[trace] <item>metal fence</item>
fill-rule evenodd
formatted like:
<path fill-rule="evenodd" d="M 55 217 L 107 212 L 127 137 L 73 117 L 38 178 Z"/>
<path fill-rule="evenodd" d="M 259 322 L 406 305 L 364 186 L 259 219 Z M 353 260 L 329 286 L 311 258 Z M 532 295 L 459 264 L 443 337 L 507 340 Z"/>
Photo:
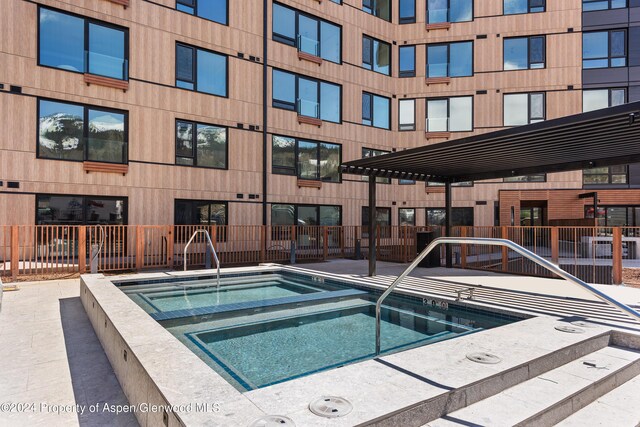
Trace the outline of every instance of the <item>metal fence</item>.
<path fill-rule="evenodd" d="M 36 276 L 47 277 L 88 272 L 91 266 L 92 247 L 98 246 L 97 265 L 99 272 L 141 271 L 152 269 L 181 269 L 185 262 L 184 247 L 195 230 L 204 229 L 209 232 L 223 266 L 249 265 L 264 262 L 300 262 L 325 260 L 333 258 L 367 258 L 369 245 L 368 226 L 209 226 L 137 225 L 82 226 L 70 225 L 16 225 L 0 227 L 0 275 L 14 279 Z M 640 267 L 640 227 L 453 227 L 452 236 L 506 238 L 556 263 L 565 270 L 590 283 L 621 283 L 623 268 Z M 508 249 L 488 246 L 458 245 L 452 249 L 454 267 L 547 277 L 549 273 Z M 380 226 L 377 230 L 376 246 L 378 261 L 411 262 L 418 252 L 418 232 L 433 231 L 432 236 L 443 235 L 442 227 Z M 198 235 L 188 250 L 185 263 L 191 268 L 204 266 L 208 255 L 203 235 Z"/>

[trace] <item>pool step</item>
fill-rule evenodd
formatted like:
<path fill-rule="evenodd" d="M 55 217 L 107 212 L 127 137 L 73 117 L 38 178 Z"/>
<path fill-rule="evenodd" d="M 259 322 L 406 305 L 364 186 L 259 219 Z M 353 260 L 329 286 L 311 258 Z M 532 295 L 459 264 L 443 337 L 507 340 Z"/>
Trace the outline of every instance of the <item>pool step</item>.
<path fill-rule="evenodd" d="M 605 395 L 640 374 L 640 351 L 612 346 L 607 346 L 500 392 L 428 423 L 428 427 L 480 426 L 552 426 Z M 640 419 L 640 417 L 630 426 L 635 426 Z M 589 423 L 582 425 L 593 425 Z"/>
<path fill-rule="evenodd" d="M 559 423 L 557 427 L 573 427 L 596 426 L 608 427 L 612 426 L 625 427 L 625 426 L 634 427 L 640 424 L 640 376 L 637 376 L 588 405 Z"/>

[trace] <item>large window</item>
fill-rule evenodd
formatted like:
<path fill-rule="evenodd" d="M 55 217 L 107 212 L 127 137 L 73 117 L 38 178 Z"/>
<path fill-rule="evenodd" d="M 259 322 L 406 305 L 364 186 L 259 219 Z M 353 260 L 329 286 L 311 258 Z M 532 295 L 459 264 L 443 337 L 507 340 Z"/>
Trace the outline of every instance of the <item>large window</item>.
<path fill-rule="evenodd" d="M 365 92 L 362 93 L 362 124 L 384 129 L 390 129 L 391 115 L 390 100 L 389 98 Z"/>
<path fill-rule="evenodd" d="M 386 154 L 390 151 L 379 150 L 367 148 L 362 148 L 362 158 L 368 158 Z M 377 183 L 390 184 L 392 179 L 389 178 L 377 177 L 376 180 Z M 362 181 L 368 181 L 369 177 L 367 176 L 361 176 Z"/>
<path fill-rule="evenodd" d="M 127 197 L 108 197 L 63 195 L 41 195 L 36 195 L 36 225 L 93 225 L 97 224 L 110 225 L 121 225 L 127 223 Z"/>
<path fill-rule="evenodd" d="M 442 77 L 454 77 L 471 76 L 473 73 L 473 42 L 463 42 L 427 45 L 427 78 Z"/>
<path fill-rule="evenodd" d="M 399 51 L 399 77 L 415 77 L 416 73 L 415 58 L 416 49 L 414 45 L 408 46 L 400 46 Z"/>
<path fill-rule="evenodd" d="M 429 24 L 450 22 L 452 23 L 469 21 L 473 20 L 473 0 L 427 0 L 427 23 Z"/>
<path fill-rule="evenodd" d="M 453 226 L 474 226 L 474 207 L 454 207 L 452 210 L 452 220 Z M 443 208 L 426 208 L 426 226 L 446 226 L 446 210 Z"/>
<path fill-rule="evenodd" d="M 471 95 L 466 97 L 457 97 L 438 99 L 427 99 L 427 109 L 426 128 L 427 132 L 444 132 L 471 131 L 473 127 L 473 103 Z"/>
<path fill-rule="evenodd" d="M 400 99 L 399 102 L 399 131 L 411 131 L 416 129 L 415 106 L 415 99 Z"/>
<path fill-rule="evenodd" d="M 312 55 L 317 56 L 329 61 L 337 63 L 341 63 L 341 27 L 315 17 L 277 3 L 273 3 L 273 39 L 282 43 L 297 47 L 298 50 Z"/>
<path fill-rule="evenodd" d="M 228 73 L 227 56 L 225 55 L 178 43 L 176 46 L 176 87 L 226 97 L 227 95 L 227 77 Z"/>
<path fill-rule="evenodd" d="M 228 25 L 228 0 L 176 0 L 176 9 L 183 12 L 225 25 Z"/>
<path fill-rule="evenodd" d="M 227 165 L 228 151 L 227 128 L 208 124 L 199 123 L 183 120 L 176 120 L 176 164 L 181 165 L 226 169 Z"/>
<path fill-rule="evenodd" d="M 391 4 L 392 0 L 363 0 L 362 4 L 362 8 L 365 12 L 385 20 L 387 21 L 391 21 Z"/>
<path fill-rule="evenodd" d="M 128 80 L 128 29 L 113 25 L 41 7 L 39 11 L 39 28 L 38 61 L 39 65 L 47 66 L 75 72 L 87 73 L 122 80 Z"/>
<path fill-rule="evenodd" d="M 401 24 L 416 23 L 416 0 L 399 0 L 399 20 Z"/>
<path fill-rule="evenodd" d="M 504 106 L 503 110 L 504 120 L 504 126 L 516 126 L 540 122 L 545 120 L 545 93 L 525 93 L 521 94 L 504 94 Z"/>
<path fill-rule="evenodd" d="M 116 163 L 128 163 L 128 151 L 127 112 L 71 103 L 40 99 L 38 103 L 38 157 L 51 159 Z"/>
<path fill-rule="evenodd" d="M 310 226 L 336 226 L 341 225 L 341 206 L 327 205 L 305 205 L 283 204 L 271 204 L 271 224 L 275 226 L 278 225 L 282 226 L 287 225 Z"/>
<path fill-rule="evenodd" d="M 534 36 L 530 37 L 504 38 L 504 70 L 540 69 L 545 67 L 545 36 Z"/>
<path fill-rule="evenodd" d="M 219 201 L 199 200 L 195 200 L 175 199 L 174 221 L 175 225 L 227 225 L 227 203 Z"/>
<path fill-rule="evenodd" d="M 416 226 L 416 217 L 415 219 L 416 210 L 412 208 L 398 208 L 399 216 L 399 220 L 398 224 L 401 226 Z"/>
<path fill-rule="evenodd" d="M 599 226 L 610 227 L 635 227 L 640 225 L 640 207 L 634 206 L 598 206 L 597 219 Z M 590 206 L 585 206 L 585 218 L 594 218 L 594 208 L 591 204 Z"/>
<path fill-rule="evenodd" d="M 583 33 L 583 69 L 618 67 L 625 67 L 627 64 L 627 49 L 626 45 L 627 34 L 626 30 L 611 30 L 609 31 L 587 32 Z"/>
<path fill-rule="evenodd" d="M 545 12 L 545 0 L 504 0 L 504 11 L 503 9 L 504 15 L 515 14 L 519 14 L 541 12 Z"/>
<path fill-rule="evenodd" d="M 340 182 L 341 145 L 322 142 L 304 140 L 274 135 L 272 139 L 272 174 L 292 175 L 302 179 L 317 180 L 328 182 Z"/>
<path fill-rule="evenodd" d="M 273 69 L 272 100 L 274 107 L 295 111 L 300 115 L 337 123 L 341 123 L 341 86 L 307 77 L 279 70 Z"/>
<path fill-rule="evenodd" d="M 592 168 L 583 170 L 583 185 L 620 185 L 628 183 L 628 167 L 625 165 L 617 165 L 619 166 L 600 167 Z"/>
<path fill-rule="evenodd" d="M 375 225 L 380 228 L 379 236 L 382 238 L 387 238 L 391 236 L 391 231 L 390 226 L 392 225 L 391 218 L 391 208 L 380 207 L 376 207 L 375 211 L 376 215 Z M 362 232 L 362 237 L 367 238 L 369 234 L 368 232 L 369 220 L 369 207 L 363 205 L 361 215 L 363 229 Z"/>
<path fill-rule="evenodd" d="M 583 93 L 583 112 L 586 112 L 619 105 L 626 103 L 626 89 L 622 88 L 618 88 L 614 89 L 606 89 L 584 90 Z"/>
<path fill-rule="evenodd" d="M 391 65 L 391 48 L 390 44 L 368 36 L 363 36 L 362 47 L 362 67 L 386 75 L 390 75 Z"/>
<path fill-rule="evenodd" d="M 627 8 L 627 0 L 583 0 L 583 11 L 589 11 L 602 10 L 623 8 Z"/>

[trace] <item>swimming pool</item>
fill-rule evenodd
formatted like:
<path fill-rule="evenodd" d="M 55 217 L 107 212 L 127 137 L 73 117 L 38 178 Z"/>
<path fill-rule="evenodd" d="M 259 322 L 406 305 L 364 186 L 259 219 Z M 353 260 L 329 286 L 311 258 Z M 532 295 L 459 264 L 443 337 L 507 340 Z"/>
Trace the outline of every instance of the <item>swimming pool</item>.
<path fill-rule="evenodd" d="M 155 319 L 237 389 L 244 392 L 375 357 L 375 302 L 380 293 L 366 286 L 327 278 L 283 271 L 277 273 L 245 274 L 223 277 L 218 289 L 213 277 L 186 278 L 158 281 L 118 283 L 120 288 Z M 517 321 L 518 317 L 470 308 L 463 305 L 439 305 L 435 301 L 396 293 L 386 299 L 382 309 L 381 336 L 381 354 L 388 354 L 448 339 Z"/>

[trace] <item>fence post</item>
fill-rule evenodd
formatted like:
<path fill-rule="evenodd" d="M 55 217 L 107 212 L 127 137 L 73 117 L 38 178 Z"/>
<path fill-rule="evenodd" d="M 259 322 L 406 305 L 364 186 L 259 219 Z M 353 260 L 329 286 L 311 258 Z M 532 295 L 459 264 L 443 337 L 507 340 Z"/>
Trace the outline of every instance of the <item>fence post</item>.
<path fill-rule="evenodd" d="M 86 263 L 87 255 L 86 248 L 87 250 L 86 243 L 86 226 L 79 226 L 78 231 L 78 265 L 79 273 L 82 274 L 86 272 Z"/>
<path fill-rule="evenodd" d="M 462 269 L 466 269 L 467 265 L 467 245 L 462 243 L 461 248 L 461 267 Z M 461 227 L 460 231 L 461 237 L 467 237 L 467 228 L 465 227 Z"/>
<path fill-rule="evenodd" d="M 325 262 L 328 258 L 328 226 L 324 226 L 323 229 L 323 259 Z"/>
<path fill-rule="evenodd" d="M 560 263 L 559 262 L 559 228 L 555 226 L 551 228 L 551 254 L 552 262 L 556 264 Z"/>
<path fill-rule="evenodd" d="M 173 269 L 174 251 L 174 243 L 175 241 L 174 236 L 175 230 L 173 225 L 168 225 L 167 228 L 167 266 L 169 269 Z"/>
<path fill-rule="evenodd" d="M 143 226 L 138 225 L 136 228 L 136 270 L 141 271 L 144 266 L 144 251 L 145 241 L 144 230 Z"/>
<path fill-rule="evenodd" d="M 507 271 L 508 269 L 508 248 L 506 247 L 502 247 L 502 271 Z M 502 226 L 501 229 L 501 238 L 504 239 L 508 239 L 508 231 L 506 226 Z"/>
<path fill-rule="evenodd" d="M 11 237 L 10 257 L 11 275 L 12 281 L 16 281 L 19 270 L 19 226 L 12 224 L 10 233 Z"/>
<path fill-rule="evenodd" d="M 260 262 L 263 263 L 266 261 L 266 225 L 259 226 L 260 228 Z"/>
<path fill-rule="evenodd" d="M 612 255 L 612 259 L 613 265 L 612 274 L 613 284 L 622 284 L 622 275 L 623 271 L 622 260 L 622 231 L 621 227 L 614 227 L 613 230 Z"/>

